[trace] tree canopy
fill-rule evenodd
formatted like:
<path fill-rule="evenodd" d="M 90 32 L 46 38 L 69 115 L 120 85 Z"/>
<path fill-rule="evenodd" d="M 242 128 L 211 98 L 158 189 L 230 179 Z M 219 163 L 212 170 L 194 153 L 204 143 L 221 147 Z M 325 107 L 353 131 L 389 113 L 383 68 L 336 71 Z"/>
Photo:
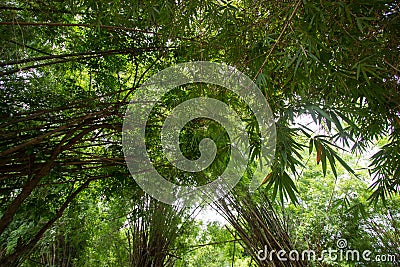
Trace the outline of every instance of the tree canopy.
<path fill-rule="evenodd" d="M 125 241 L 129 243 L 129 253 L 119 264 L 123 266 L 172 266 L 182 252 L 187 250 L 183 236 L 193 227 L 188 212 L 164 205 L 148 197 L 133 180 L 126 166 L 122 150 L 121 135 L 125 110 L 133 94 L 147 78 L 161 70 L 178 63 L 202 60 L 223 63 L 233 66 L 253 79 L 271 107 L 276 124 L 277 138 L 275 158 L 270 170 L 265 170 L 265 178 L 255 200 L 247 200 L 247 188 L 252 165 L 233 194 L 217 205 L 223 214 L 232 208 L 242 215 L 240 221 L 231 225 L 243 240 L 252 230 L 250 211 L 265 214 L 264 220 L 281 220 L 262 212 L 270 206 L 260 204 L 267 194 L 271 200 L 276 198 L 282 203 L 299 203 L 299 187 L 295 185 L 307 166 L 307 157 L 318 164 L 323 175 L 332 174 L 337 180 L 341 167 L 356 180 L 361 174 L 343 155 L 370 155 L 370 163 L 367 172 L 372 182 L 369 189 L 369 201 L 378 203 L 398 194 L 400 183 L 400 124 L 399 57 L 400 1 L 365 0 L 341 1 L 234 1 L 221 0 L 75 1 L 6 1 L 0 4 L 0 222 L 0 266 L 28 264 L 30 256 L 41 247 L 51 251 L 50 244 L 63 247 L 54 257 L 30 258 L 49 266 L 69 266 L 82 255 L 81 247 L 91 247 L 87 237 L 101 230 L 84 228 L 108 217 L 107 229 L 111 232 L 127 224 L 120 244 L 113 243 L 115 253 L 123 253 Z M 200 119 L 189 123 L 181 132 L 182 153 L 190 159 L 199 157 L 198 144 L 206 136 L 216 141 L 219 153 L 215 163 L 207 171 L 189 175 L 175 168 L 163 158 L 159 138 L 163 120 L 176 105 L 197 96 L 190 87 L 173 89 L 154 110 L 146 135 L 150 155 L 162 173 L 172 181 L 195 185 L 207 183 L 211 174 L 218 175 L 228 162 L 229 141 L 223 129 L 214 122 Z M 252 162 L 256 162 L 260 154 L 254 117 L 239 98 L 225 89 L 214 90 L 204 86 L 202 94 L 227 102 L 231 108 L 239 112 L 254 140 L 251 142 Z M 156 249 L 164 252 L 158 263 L 153 257 Z M 280 242 L 292 246 L 282 230 Z M 244 242 L 251 256 L 251 242 Z M 102 262 L 104 255 L 91 258 Z M 150 259 L 140 254 L 149 251 Z M 318 127 L 317 131 L 310 126 L 310 121 Z M 378 141 L 379 148 L 371 153 Z M 96 266 L 95 261 L 86 266 Z"/>

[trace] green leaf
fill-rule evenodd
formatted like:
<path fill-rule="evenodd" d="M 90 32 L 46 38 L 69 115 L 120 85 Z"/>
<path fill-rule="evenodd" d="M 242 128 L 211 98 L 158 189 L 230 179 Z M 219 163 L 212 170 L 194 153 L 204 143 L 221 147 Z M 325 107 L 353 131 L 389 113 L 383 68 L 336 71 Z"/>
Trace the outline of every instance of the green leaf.
<path fill-rule="evenodd" d="M 339 132 L 343 132 L 343 128 L 339 120 L 336 115 L 333 111 L 330 111 L 329 113 L 331 118 Z"/>
<path fill-rule="evenodd" d="M 323 147 L 322 146 L 321 159 L 322 167 L 324 176 L 326 176 L 327 169 L 326 154 L 326 149 Z"/>
<path fill-rule="evenodd" d="M 327 154 L 328 159 L 333 173 L 336 179 L 337 178 L 337 174 L 335 162 L 334 156 L 333 158 L 331 151 L 333 150 L 330 150 Z"/>
<path fill-rule="evenodd" d="M 338 155 L 335 153 L 333 153 L 333 155 L 346 170 L 354 175 L 356 175 L 355 171 Z"/>
<path fill-rule="evenodd" d="M 284 189 L 287 193 L 290 199 L 294 204 L 298 203 L 298 201 L 297 197 L 295 193 L 296 191 L 298 194 L 298 191 L 293 181 L 290 177 L 285 171 L 282 176 L 282 183 L 284 187 Z"/>
<path fill-rule="evenodd" d="M 364 33 L 363 29 L 362 20 L 360 18 L 356 18 L 356 22 L 357 26 L 361 33 Z"/>
<path fill-rule="evenodd" d="M 311 108 L 316 111 L 321 115 L 327 120 L 331 122 L 332 122 L 332 119 L 327 112 L 326 112 L 319 107 L 317 106 L 312 106 Z"/>

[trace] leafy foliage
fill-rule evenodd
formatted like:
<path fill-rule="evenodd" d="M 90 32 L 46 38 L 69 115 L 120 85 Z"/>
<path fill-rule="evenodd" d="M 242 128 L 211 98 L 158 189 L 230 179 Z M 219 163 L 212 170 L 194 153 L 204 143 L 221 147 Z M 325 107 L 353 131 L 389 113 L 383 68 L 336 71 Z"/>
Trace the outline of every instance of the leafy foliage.
<path fill-rule="evenodd" d="M 283 207 L 288 201 L 302 205 L 302 188 L 296 185 L 307 167 L 307 156 L 302 151 L 307 148 L 325 175 L 340 179 L 342 167 L 356 180 L 358 173 L 343 155 L 344 150 L 357 154 L 368 153 L 375 142 L 380 141 L 381 148 L 372 156 L 369 171 L 372 178 L 369 200 L 378 204 L 397 196 L 399 188 L 400 145 L 399 140 L 400 118 L 399 67 L 399 1 L 230 1 L 210 0 L 180 1 L 160 0 L 138 1 L 49 1 L 4 1 L 0 6 L 0 221 L 0 264 L 8 266 L 27 264 L 31 260 L 46 264 L 65 264 L 60 258 L 68 258 L 67 264 L 83 265 L 85 257 L 93 259 L 92 265 L 105 262 L 110 265 L 133 263 L 118 244 L 108 257 L 87 248 L 93 246 L 104 252 L 109 244 L 125 243 L 126 238 L 152 232 L 153 210 L 140 206 L 146 198 L 131 178 L 125 164 L 121 146 L 121 133 L 123 114 L 132 94 L 147 77 L 168 66 L 185 61 L 202 60 L 222 62 L 236 67 L 255 81 L 270 104 L 276 122 L 278 139 L 275 159 L 270 170 L 265 170 L 265 179 L 259 193 L 273 199 L 278 197 Z M 192 96 L 190 88 L 181 88 L 164 97 L 163 101 L 154 111 L 146 140 L 150 147 L 149 152 L 158 165 L 159 171 L 172 181 L 192 185 L 203 184 L 222 171 L 228 162 L 229 141 L 225 132 L 215 122 L 200 120 L 191 122 L 181 133 L 182 151 L 189 159 L 199 157 L 199 141 L 207 136 L 215 139 L 219 149 L 217 159 L 207 171 L 191 175 L 172 168 L 160 152 L 159 131 L 163 121 L 173 107 Z M 248 171 L 236 193 L 239 203 L 243 203 L 244 188 L 259 157 L 258 133 L 254 118 L 245 103 L 226 90 L 208 88 L 203 94 L 227 102 L 243 119 L 251 137 L 251 157 Z M 133 206 L 145 214 L 132 220 L 131 226 L 142 220 L 149 227 L 121 238 L 123 225 Z M 118 210 L 109 225 L 96 213 L 96 206 L 111 202 L 110 209 Z M 179 240 L 163 236 L 160 240 L 170 240 L 167 248 L 176 248 Z M 239 225 L 247 230 L 251 228 L 252 218 Z M 63 246 L 68 249 L 49 253 L 53 246 Z M 87 229 L 97 223 L 105 227 L 105 231 L 94 227 L 92 232 Z M 259 198 L 250 206 L 262 209 Z M 82 228 L 85 238 L 72 234 Z M 117 232 L 110 241 L 102 235 Z M 185 215 L 169 210 L 170 217 Z M 93 235 L 103 236 L 96 241 L 88 237 Z M 379 229 L 372 221 L 369 227 Z M 158 265 L 166 264 L 167 256 Z M 235 208 L 247 210 L 245 205 Z"/>

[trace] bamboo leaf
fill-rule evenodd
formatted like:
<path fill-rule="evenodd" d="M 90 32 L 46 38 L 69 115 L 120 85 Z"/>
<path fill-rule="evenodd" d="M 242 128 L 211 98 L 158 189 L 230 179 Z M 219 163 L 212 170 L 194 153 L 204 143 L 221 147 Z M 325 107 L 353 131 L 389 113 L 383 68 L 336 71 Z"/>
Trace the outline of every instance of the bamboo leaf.
<path fill-rule="evenodd" d="M 346 170 L 354 175 L 356 175 L 355 171 L 338 155 L 335 152 L 333 155 Z"/>
<path fill-rule="evenodd" d="M 323 148 L 321 144 L 322 143 L 317 142 L 319 143 L 316 143 L 317 150 L 317 154 L 316 161 L 318 165 L 321 160 L 321 157 Z"/>
<path fill-rule="evenodd" d="M 326 176 L 327 168 L 326 155 L 326 151 L 322 146 L 321 158 L 322 168 L 324 176 Z"/>
<path fill-rule="evenodd" d="M 271 177 L 273 174 L 271 171 L 263 180 L 261 184 L 262 185 L 263 185 L 268 182 L 268 181 Z"/>
<path fill-rule="evenodd" d="M 337 173 L 335 161 L 334 157 L 332 156 L 332 152 L 331 154 L 329 150 L 327 153 L 327 157 L 329 161 L 332 171 L 335 177 L 336 179 L 337 177 Z"/>

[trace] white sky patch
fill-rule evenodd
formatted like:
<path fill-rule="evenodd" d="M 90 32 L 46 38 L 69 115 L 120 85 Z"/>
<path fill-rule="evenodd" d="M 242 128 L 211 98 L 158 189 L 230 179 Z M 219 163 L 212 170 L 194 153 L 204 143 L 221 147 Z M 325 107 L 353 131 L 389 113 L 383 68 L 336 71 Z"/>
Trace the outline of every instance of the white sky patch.
<path fill-rule="evenodd" d="M 205 223 L 206 224 L 213 222 L 217 222 L 221 224 L 221 225 L 225 225 L 228 224 L 228 223 L 224 217 L 222 216 L 217 212 L 211 206 L 207 205 L 206 207 L 201 210 L 195 218 L 197 220 L 199 220 Z"/>

